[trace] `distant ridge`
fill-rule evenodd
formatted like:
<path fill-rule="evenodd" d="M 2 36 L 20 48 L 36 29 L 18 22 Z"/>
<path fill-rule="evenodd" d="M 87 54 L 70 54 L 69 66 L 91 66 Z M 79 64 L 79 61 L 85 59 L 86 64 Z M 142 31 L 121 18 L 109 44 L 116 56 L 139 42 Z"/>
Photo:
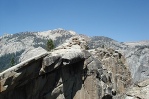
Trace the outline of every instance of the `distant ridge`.
<path fill-rule="evenodd" d="M 149 52 L 149 40 L 144 41 L 132 42 L 119 42 L 108 37 L 100 36 L 96 36 L 90 37 L 86 35 L 81 34 L 77 34 L 75 31 L 62 29 L 63 28 L 60 28 L 52 30 L 37 32 L 22 32 L 14 34 L 8 34 L 0 37 L 0 71 L 2 71 L 10 67 L 10 63 L 9 62 L 14 55 L 16 63 L 17 64 L 20 62 L 19 59 L 23 52 L 31 50 L 39 47 L 46 48 L 46 43 L 48 39 L 52 39 L 53 40 L 56 47 L 59 46 L 65 42 L 70 38 L 76 36 L 80 36 L 84 38 L 87 42 L 89 47 L 89 49 L 95 49 L 103 47 L 108 48 L 114 49 L 115 50 L 119 50 L 125 56 L 126 60 L 127 63 L 132 74 L 134 81 L 138 81 L 143 80 L 147 78 L 149 78 L 148 66 Z M 143 69 L 146 68 L 145 70 Z"/>

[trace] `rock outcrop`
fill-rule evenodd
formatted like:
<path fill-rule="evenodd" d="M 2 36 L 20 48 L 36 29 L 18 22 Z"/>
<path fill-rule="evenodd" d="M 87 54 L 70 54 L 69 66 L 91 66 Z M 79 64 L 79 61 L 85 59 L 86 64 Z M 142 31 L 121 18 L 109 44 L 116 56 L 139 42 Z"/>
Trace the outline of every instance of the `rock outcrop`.
<path fill-rule="evenodd" d="M 126 93 L 126 98 L 124 99 L 149 99 L 149 79 L 145 80 L 141 82 L 136 84 L 128 89 Z"/>
<path fill-rule="evenodd" d="M 48 52 L 44 49 L 40 47 L 39 47 L 35 49 L 34 48 L 28 49 L 25 50 L 21 55 L 19 59 L 20 63 L 21 62 L 34 58 L 33 57 L 39 56 L 45 53 L 46 53 Z"/>
<path fill-rule="evenodd" d="M 113 96 L 116 95 L 116 91 L 114 88 L 112 80 L 112 74 L 106 71 L 109 71 L 102 67 L 103 66 L 101 62 L 97 59 L 90 53 L 86 50 L 85 50 L 87 46 L 85 40 L 81 38 L 77 37 L 75 37 L 71 39 L 67 43 L 57 48 L 51 52 L 50 53 L 46 52 L 26 60 L 19 64 L 4 71 L 4 72 L 0 73 L 0 99 L 112 99 Z"/>
<path fill-rule="evenodd" d="M 114 50 L 110 48 L 99 48 L 91 50 L 90 51 L 96 58 L 97 59 L 103 64 L 103 68 L 107 69 L 106 70 L 106 72 L 110 73 L 112 77 L 110 78 L 112 78 L 111 81 L 113 84 L 114 88 L 119 95 L 123 94 L 127 91 L 126 90 L 131 84 L 132 79 L 131 74 L 129 70 L 129 68 L 126 63 L 125 61 L 126 61 L 124 56 L 119 52 L 116 50 Z"/>
<path fill-rule="evenodd" d="M 79 35 L 89 42 L 88 43 L 89 49 L 91 49 L 100 48 L 104 46 L 108 48 L 111 48 L 115 50 L 119 50 L 123 52 L 122 54 L 125 56 L 126 60 L 125 62 L 126 62 L 132 75 L 133 82 L 139 82 L 144 80 L 149 79 L 148 73 L 149 69 L 148 67 L 149 61 L 148 62 L 149 56 L 149 41 L 131 42 L 128 43 L 128 42 L 125 43 L 116 41 L 112 39 L 107 37 L 99 36 L 90 37 L 85 35 L 81 35 L 76 33 L 75 32 L 62 29 L 54 29 L 56 30 L 52 30 L 40 32 L 24 32 L 11 35 L 7 35 L 3 36 L 0 37 L 0 72 L 1 72 L 9 68 L 10 66 L 10 61 L 14 56 L 15 64 L 16 64 L 20 63 L 22 59 L 19 59 L 25 56 L 24 55 L 24 54 L 31 49 L 34 49 L 39 47 L 46 48 L 46 43 L 48 39 L 52 39 L 53 40 L 56 47 L 59 45 L 63 44 L 66 40 L 72 37 Z M 73 44 L 69 44 L 70 47 Z"/>
<path fill-rule="evenodd" d="M 134 83 L 138 82 L 148 79 L 149 79 L 149 46 L 142 45 L 140 46 L 132 46 L 132 48 L 127 49 L 125 52 L 126 61 L 129 66 L 129 68 L 131 72 L 133 80 L 133 82 L 136 82 Z"/>
<path fill-rule="evenodd" d="M 19 58 L 24 53 L 31 49 L 35 49 L 36 48 L 41 47 L 45 49 L 46 49 L 46 44 L 49 39 L 52 39 L 54 42 L 54 44 L 56 47 L 62 44 L 68 39 L 72 37 L 77 35 L 74 31 L 70 31 L 62 29 L 54 29 L 56 30 L 52 30 L 40 32 L 23 32 L 10 35 L 1 36 L 0 39 L 0 72 L 4 71 L 4 70 L 9 68 L 10 67 L 10 63 L 11 57 L 14 57 L 15 63 L 17 64 L 21 62 Z"/>
<path fill-rule="evenodd" d="M 43 32 L 29 32 L 11 35 L 0 37 L 0 66 L 1 64 L 0 71 L 1 71 L 0 76 L 0 99 L 65 99 L 128 99 L 148 99 L 149 87 L 149 50 L 149 42 L 126 43 L 118 42 L 107 37 L 95 36 L 97 37 L 90 37 L 83 35 L 79 35 L 72 31 L 68 31 L 61 29 L 52 30 Z M 50 52 L 44 50 L 47 39 L 53 39 L 56 46 L 56 48 Z M 15 56 L 15 60 L 18 64 L 10 68 L 9 64 L 12 56 Z"/>

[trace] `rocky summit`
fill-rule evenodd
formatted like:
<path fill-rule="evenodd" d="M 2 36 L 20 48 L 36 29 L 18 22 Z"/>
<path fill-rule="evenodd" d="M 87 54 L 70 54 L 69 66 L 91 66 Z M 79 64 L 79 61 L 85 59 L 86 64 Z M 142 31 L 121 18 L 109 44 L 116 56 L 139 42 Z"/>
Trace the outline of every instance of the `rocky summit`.
<path fill-rule="evenodd" d="M 149 41 L 133 42 L 118 42 L 110 38 L 101 36 L 91 37 L 76 33 L 72 31 L 68 31 L 63 29 L 57 29 L 41 32 L 25 32 L 11 35 L 7 35 L 0 37 L 0 67 L 1 71 L 0 76 L 0 99 L 149 99 Z M 52 39 L 56 47 L 49 52 L 45 50 L 46 46 L 46 42 L 48 39 Z M 13 56 L 14 58 L 14 66 L 10 66 L 10 61 Z"/>

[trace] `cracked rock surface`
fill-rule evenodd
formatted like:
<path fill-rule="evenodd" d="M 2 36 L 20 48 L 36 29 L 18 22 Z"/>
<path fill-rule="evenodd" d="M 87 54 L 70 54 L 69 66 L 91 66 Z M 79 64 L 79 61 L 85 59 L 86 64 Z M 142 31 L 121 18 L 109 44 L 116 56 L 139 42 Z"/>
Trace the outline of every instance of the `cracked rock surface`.
<path fill-rule="evenodd" d="M 136 57 L 132 55 L 138 55 L 136 54 L 127 53 L 125 57 L 119 50 L 115 50 L 110 48 L 98 48 L 90 50 L 86 50 L 88 49 L 87 41 L 86 43 L 85 39 L 79 36 L 75 36 L 67 40 L 63 45 L 59 46 L 50 52 L 48 52 L 41 48 L 40 47 L 32 50 L 30 49 L 25 51 L 22 55 L 20 59 L 21 63 L 18 64 L 0 73 L 0 99 L 148 99 L 149 93 L 149 80 L 144 80 L 143 76 L 138 76 L 141 78 L 135 77 L 140 80 L 142 80 L 139 82 L 132 83 L 132 76 L 136 75 L 135 72 L 131 75 L 128 64 L 130 65 L 129 59 L 134 57 Z M 137 68 L 138 73 L 143 74 L 143 70 L 140 66 L 139 68 Z M 146 59 L 147 54 L 143 54 L 146 56 L 137 56 L 141 59 Z M 147 49 L 142 52 L 138 53 L 146 53 Z M 147 69 L 144 69 L 146 75 L 147 73 Z M 147 64 L 146 62 L 141 64 Z M 129 57 L 127 60 L 125 59 Z"/>
<path fill-rule="evenodd" d="M 91 53 L 86 50 L 85 49 L 87 45 L 83 38 L 75 37 L 70 39 L 70 41 L 66 44 L 59 47 L 51 52 L 46 52 L 31 58 L 15 66 L 8 69 L 1 73 L 0 74 L 0 99 L 105 99 L 105 97 L 109 97 L 112 99 L 113 95 L 115 95 L 115 90 L 113 85 L 111 81 L 112 77 L 110 73 L 104 71 L 106 71 L 106 70 L 98 59 L 95 58 Z M 30 52 L 38 52 L 39 48 L 35 50 Z"/>

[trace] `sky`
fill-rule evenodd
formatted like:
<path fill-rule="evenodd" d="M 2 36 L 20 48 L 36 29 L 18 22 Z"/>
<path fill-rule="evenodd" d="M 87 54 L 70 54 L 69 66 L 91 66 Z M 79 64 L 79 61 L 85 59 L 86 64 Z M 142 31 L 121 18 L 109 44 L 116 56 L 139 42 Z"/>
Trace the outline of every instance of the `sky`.
<path fill-rule="evenodd" d="M 20 32 L 31 31 L 44 31 L 51 30 L 59 28 L 62 28 L 66 30 L 72 30 L 80 34 L 84 34 L 90 36 L 106 36 L 121 42 L 127 42 L 136 41 L 149 40 L 149 0 L 0 0 L 0 36 L 1 36 L 5 34 L 12 34 Z"/>

